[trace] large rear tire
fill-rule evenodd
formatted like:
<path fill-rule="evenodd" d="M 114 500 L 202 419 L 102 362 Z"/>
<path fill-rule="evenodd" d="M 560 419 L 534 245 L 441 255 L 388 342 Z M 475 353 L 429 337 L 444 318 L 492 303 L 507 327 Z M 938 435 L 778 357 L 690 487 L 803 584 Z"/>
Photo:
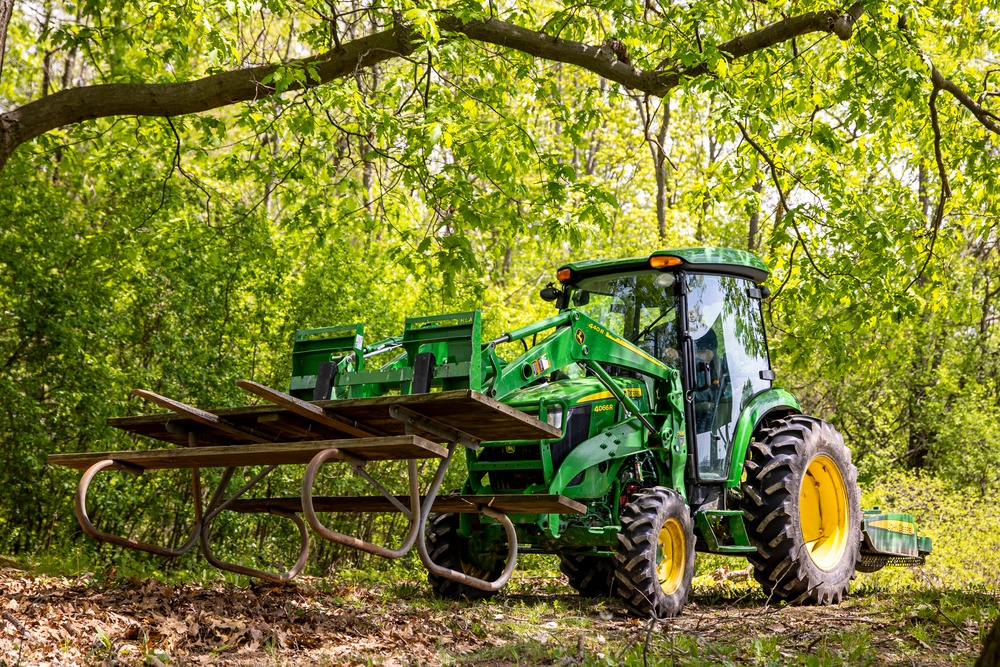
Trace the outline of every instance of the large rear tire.
<path fill-rule="evenodd" d="M 434 516 L 428 521 L 425 534 L 429 557 L 437 565 L 488 581 L 495 581 L 503 570 L 503 562 L 495 563 L 492 569 L 485 568 L 475 562 L 469 550 L 469 539 L 458 534 L 459 518 L 457 514 L 447 513 Z M 428 572 L 428 581 L 437 596 L 450 599 L 465 599 L 475 600 L 491 598 L 496 595 L 497 591 L 484 591 Z"/>
<path fill-rule="evenodd" d="M 847 593 L 859 559 L 861 516 L 856 469 L 840 434 L 827 422 L 809 416 L 795 415 L 779 420 L 757 440 L 751 443 L 743 488 L 744 499 L 742 504 L 750 537 L 758 552 L 749 557 L 756 579 L 770 596 L 790 602 L 805 604 L 838 604 Z"/>
<path fill-rule="evenodd" d="M 568 579 L 570 586 L 582 596 L 591 598 L 610 595 L 615 579 L 615 568 L 616 562 L 613 557 L 565 553 L 560 555 L 560 570 Z"/>
<path fill-rule="evenodd" d="M 695 540 L 690 510 L 678 492 L 664 487 L 655 487 L 638 492 L 622 511 L 621 525 L 616 552 L 616 575 L 618 582 L 615 592 L 631 611 L 643 617 L 667 618 L 679 615 L 687 601 L 693 577 Z"/>

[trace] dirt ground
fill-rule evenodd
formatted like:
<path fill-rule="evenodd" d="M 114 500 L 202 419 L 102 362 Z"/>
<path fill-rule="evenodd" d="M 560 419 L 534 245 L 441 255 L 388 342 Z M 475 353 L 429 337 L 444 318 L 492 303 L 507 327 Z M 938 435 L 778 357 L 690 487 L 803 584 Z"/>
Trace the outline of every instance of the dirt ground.
<path fill-rule="evenodd" d="M 625 615 L 612 603 L 583 601 L 554 577 L 540 577 L 537 586 L 522 582 L 517 593 L 489 603 L 458 603 L 433 600 L 419 586 L 405 587 L 331 587 L 327 581 L 304 578 L 289 586 L 173 585 L 154 580 L 119 579 L 112 576 L 73 578 L 39 576 L 8 568 L 0 570 L 0 666 L 29 665 L 398 665 L 627 664 L 651 645 L 661 661 L 668 646 L 679 664 L 844 664 L 911 665 L 972 664 L 978 652 L 980 629 L 970 622 L 958 623 L 930 607 L 909 612 L 898 604 L 860 597 L 838 607 L 773 607 L 760 596 L 739 597 L 697 594 L 680 618 L 654 625 Z M 933 630 L 915 630 L 909 620 L 933 622 Z"/>

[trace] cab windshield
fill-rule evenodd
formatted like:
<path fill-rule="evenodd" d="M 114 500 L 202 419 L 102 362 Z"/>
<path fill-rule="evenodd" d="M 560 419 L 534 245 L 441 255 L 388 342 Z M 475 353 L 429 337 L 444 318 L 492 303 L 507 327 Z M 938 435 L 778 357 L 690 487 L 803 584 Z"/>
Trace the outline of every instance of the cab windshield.
<path fill-rule="evenodd" d="M 582 279 L 575 287 L 571 295 L 571 305 L 612 331 L 638 346 L 651 355 L 663 362 L 676 366 L 678 362 L 677 319 L 677 299 L 674 286 L 676 274 L 650 270 L 646 271 L 606 275 Z"/>

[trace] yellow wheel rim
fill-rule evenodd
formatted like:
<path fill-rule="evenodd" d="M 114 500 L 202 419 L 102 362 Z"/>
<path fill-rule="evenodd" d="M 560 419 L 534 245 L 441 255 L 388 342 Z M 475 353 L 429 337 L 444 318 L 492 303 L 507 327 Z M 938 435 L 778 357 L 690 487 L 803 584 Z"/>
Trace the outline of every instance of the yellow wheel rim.
<path fill-rule="evenodd" d="M 686 562 L 685 534 L 680 523 L 676 518 L 670 518 L 664 524 L 659 533 L 657 549 L 657 562 L 656 571 L 658 581 L 664 593 L 670 595 L 677 591 L 683 580 Z"/>
<path fill-rule="evenodd" d="M 849 530 L 849 514 L 847 489 L 842 473 L 834 461 L 826 455 L 820 455 L 810 461 L 801 485 L 799 501 L 800 524 L 803 541 L 812 560 L 820 569 L 829 570 L 838 565 L 846 549 Z"/>

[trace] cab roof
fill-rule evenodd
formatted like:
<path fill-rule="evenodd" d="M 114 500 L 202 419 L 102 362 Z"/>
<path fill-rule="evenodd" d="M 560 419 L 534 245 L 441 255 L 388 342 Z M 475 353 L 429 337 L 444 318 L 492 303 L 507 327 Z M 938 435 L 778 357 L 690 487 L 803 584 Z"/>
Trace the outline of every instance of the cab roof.
<path fill-rule="evenodd" d="M 758 256 L 743 250 L 727 248 L 686 248 L 658 250 L 647 256 L 613 259 L 584 260 L 565 264 L 559 270 L 569 269 L 569 278 L 560 280 L 566 284 L 574 284 L 583 278 L 597 275 L 651 269 L 650 261 L 655 257 L 671 257 L 680 260 L 677 264 L 670 266 L 668 270 L 681 270 L 700 273 L 714 273 L 747 278 L 759 285 L 764 282 L 769 272 L 767 266 Z"/>

